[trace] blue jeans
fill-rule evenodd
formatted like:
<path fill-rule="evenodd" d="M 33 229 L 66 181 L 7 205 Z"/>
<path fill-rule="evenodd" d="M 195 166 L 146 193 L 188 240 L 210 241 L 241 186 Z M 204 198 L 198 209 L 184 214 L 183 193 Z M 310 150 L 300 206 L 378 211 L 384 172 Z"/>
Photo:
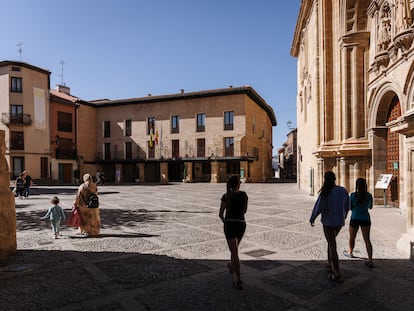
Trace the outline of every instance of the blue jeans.
<path fill-rule="evenodd" d="M 58 220 L 54 220 L 51 222 L 52 228 L 52 230 L 54 234 L 58 234 L 60 231 L 60 225 L 61 221 L 60 219 Z"/>

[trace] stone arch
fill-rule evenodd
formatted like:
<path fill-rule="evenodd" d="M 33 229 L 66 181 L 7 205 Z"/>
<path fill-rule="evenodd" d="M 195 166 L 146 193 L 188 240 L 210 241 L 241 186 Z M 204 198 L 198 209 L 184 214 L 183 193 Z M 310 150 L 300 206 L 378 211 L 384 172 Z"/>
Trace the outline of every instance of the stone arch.
<path fill-rule="evenodd" d="M 414 63 L 412 63 L 407 75 L 406 80 L 403 91 L 406 96 L 407 94 L 407 98 L 406 105 L 402 106 L 401 105 L 402 113 L 412 108 L 414 108 Z"/>
<path fill-rule="evenodd" d="M 369 124 L 369 128 L 373 128 L 381 126 L 385 126 L 387 119 L 388 110 L 393 99 L 396 95 L 399 98 L 401 98 L 398 91 L 394 88 L 392 82 L 386 82 L 381 86 L 372 94 L 370 102 L 370 110 L 368 124 Z"/>

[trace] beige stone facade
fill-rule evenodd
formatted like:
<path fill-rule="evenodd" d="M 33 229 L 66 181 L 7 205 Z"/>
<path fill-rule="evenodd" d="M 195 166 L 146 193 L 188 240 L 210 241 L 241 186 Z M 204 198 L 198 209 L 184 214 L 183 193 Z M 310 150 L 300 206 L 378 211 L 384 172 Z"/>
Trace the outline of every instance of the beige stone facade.
<path fill-rule="evenodd" d="M 97 169 L 103 170 L 108 180 L 115 180 L 116 170 L 119 169 L 122 182 L 157 182 L 178 181 L 199 182 L 197 181 L 223 182 L 230 174 L 241 174 L 247 182 L 264 182 L 271 179 L 272 141 L 272 126 L 276 125 L 276 119 L 272 108 L 249 86 L 224 89 L 167 95 L 121 100 L 91 102 L 96 108 L 96 141 Z M 79 146 L 83 145 L 79 137 Z"/>
<path fill-rule="evenodd" d="M 316 194 L 321 185 L 324 172 L 331 169 L 337 174 L 338 182 L 352 192 L 356 178 L 365 176 L 377 203 L 400 208 L 407 216 L 407 235 L 402 238 L 399 247 L 408 253 L 410 239 L 414 240 L 414 220 L 413 214 L 414 164 L 414 33 L 412 17 L 414 1 L 400 0 L 357 1 L 353 0 L 330 1 L 302 0 L 290 54 L 297 58 L 298 183 L 300 188 L 309 190 L 311 194 Z M 376 182 L 382 173 L 392 175 L 391 183 L 385 194 L 382 189 L 376 189 Z"/>
<path fill-rule="evenodd" d="M 10 178 L 14 178 L 24 170 L 28 171 L 32 178 L 36 179 L 49 178 L 49 170 L 48 166 L 43 164 L 50 162 L 49 105 L 49 81 L 50 73 L 48 70 L 33 66 L 23 62 L 7 61 L 0 61 L 0 109 L 1 115 L 0 130 L 5 130 L 6 152 L 6 157 L 11 173 Z"/>

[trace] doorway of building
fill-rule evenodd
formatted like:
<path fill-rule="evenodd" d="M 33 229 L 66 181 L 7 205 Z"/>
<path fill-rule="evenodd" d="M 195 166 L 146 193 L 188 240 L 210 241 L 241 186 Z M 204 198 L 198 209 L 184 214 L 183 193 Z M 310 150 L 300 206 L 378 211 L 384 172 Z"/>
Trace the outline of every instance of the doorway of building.
<path fill-rule="evenodd" d="M 396 132 L 391 132 L 390 128 L 388 128 L 386 143 L 386 156 L 387 174 L 391 174 L 393 175 L 388 191 L 387 196 L 387 200 L 390 205 L 395 207 L 399 207 L 399 142 L 399 134 Z M 388 112 L 387 119 L 387 123 L 395 120 L 401 116 L 401 109 L 399 100 L 397 96 L 395 96 L 392 101 Z"/>
<path fill-rule="evenodd" d="M 60 163 L 58 165 L 58 179 L 59 183 L 69 184 L 72 183 L 72 164 L 68 164 Z"/>

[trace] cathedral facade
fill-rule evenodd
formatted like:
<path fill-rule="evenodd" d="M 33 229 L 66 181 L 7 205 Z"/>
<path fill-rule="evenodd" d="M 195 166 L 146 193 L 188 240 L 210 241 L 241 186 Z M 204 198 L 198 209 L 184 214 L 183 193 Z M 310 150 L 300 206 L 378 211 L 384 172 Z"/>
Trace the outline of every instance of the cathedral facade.
<path fill-rule="evenodd" d="M 299 187 L 316 195 L 322 184 L 324 171 L 333 170 L 337 176 L 337 183 L 347 188 L 351 192 L 358 177 L 367 178 L 370 192 L 374 194 L 376 204 L 398 208 L 407 216 L 407 230 L 398 243 L 398 248 L 407 254 L 410 250 L 410 241 L 414 240 L 414 68 L 414 32 L 413 17 L 414 1 L 406 0 L 302 0 L 290 54 L 297 58 L 297 86 L 298 170 L 297 177 Z"/>

